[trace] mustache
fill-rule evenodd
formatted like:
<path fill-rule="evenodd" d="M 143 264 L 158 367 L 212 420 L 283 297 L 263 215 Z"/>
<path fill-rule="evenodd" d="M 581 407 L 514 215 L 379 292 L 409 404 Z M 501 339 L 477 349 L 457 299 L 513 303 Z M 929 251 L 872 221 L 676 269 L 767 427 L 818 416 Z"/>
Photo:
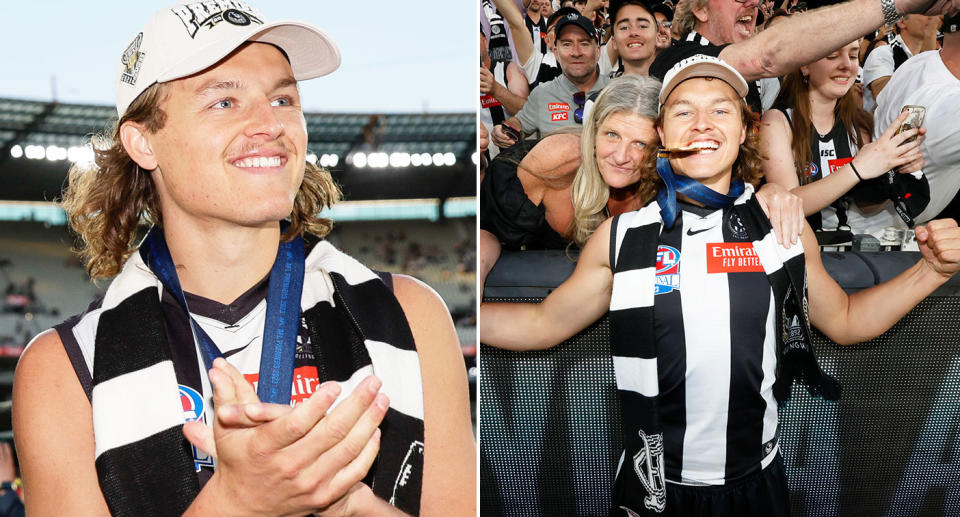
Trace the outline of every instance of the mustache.
<path fill-rule="evenodd" d="M 273 142 L 269 143 L 243 143 L 228 151 L 227 155 L 233 158 L 244 156 L 251 154 L 260 154 L 266 152 L 272 154 L 282 154 L 284 155 L 295 154 L 294 149 L 290 146 L 282 142 Z"/>

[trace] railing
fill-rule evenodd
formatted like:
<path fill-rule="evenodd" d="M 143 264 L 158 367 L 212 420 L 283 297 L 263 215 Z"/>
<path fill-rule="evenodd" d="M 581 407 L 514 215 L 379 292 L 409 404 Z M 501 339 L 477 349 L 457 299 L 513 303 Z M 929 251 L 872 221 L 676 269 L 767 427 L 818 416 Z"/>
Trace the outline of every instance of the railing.
<path fill-rule="evenodd" d="M 786 464 L 794 516 L 960 516 L 960 279 L 955 278 L 928 297 L 888 332 L 870 342 L 841 348 L 817 332 L 814 342 L 822 367 L 844 385 L 843 397 L 836 404 L 810 397 L 802 387 L 795 386 L 791 401 L 781 409 L 780 448 Z M 547 351 L 517 354 L 482 345 L 480 354 L 481 507 L 485 516 L 607 516 L 613 477 L 620 454 L 620 411 L 610 356 L 609 329 L 606 316 L 564 344 Z M 484 299 L 503 301 L 538 301 L 570 274 L 575 264 L 562 252 L 505 253 L 488 278 Z M 920 258 L 918 253 L 849 253 L 822 253 L 827 270 L 847 291 L 857 291 L 893 277 Z"/>

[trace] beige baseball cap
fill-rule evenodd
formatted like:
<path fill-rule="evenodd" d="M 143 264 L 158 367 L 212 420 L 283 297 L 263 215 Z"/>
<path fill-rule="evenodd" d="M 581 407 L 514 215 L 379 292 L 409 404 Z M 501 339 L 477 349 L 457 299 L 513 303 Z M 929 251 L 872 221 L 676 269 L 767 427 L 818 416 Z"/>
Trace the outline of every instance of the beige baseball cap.
<path fill-rule="evenodd" d="M 324 32 L 308 24 L 296 21 L 283 21 L 267 22 L 259 11 L 244 1 L 228 0 L 181 2 L 156 12 L 127 46 L 117 64 L 117 92 L 116 103 L 118 115 L 122 116 L 135 98 L 152 85 L 188 76 L 214 65 L 244 43 L 249 41 L 270 43 L 283 50 L 290 62 L 296 80 L 303 80 L 323 76 L 337 69 L 341 60 L 339 49 L 331 37 Z"/>
<path fill-rule="evenodd" d="M 670 93 L 682 82 L 688 79 L 699 77 L 707 77 L 718 78 L 729 84 L 738 94 L 742 98 L 748 94 L 748 85 L 742 75 L 734 68 L 718 57 L 701 54 L 697 54 L 678 61 L 665 75 L 659 97 L 660 105 L 664 104 Z"/>

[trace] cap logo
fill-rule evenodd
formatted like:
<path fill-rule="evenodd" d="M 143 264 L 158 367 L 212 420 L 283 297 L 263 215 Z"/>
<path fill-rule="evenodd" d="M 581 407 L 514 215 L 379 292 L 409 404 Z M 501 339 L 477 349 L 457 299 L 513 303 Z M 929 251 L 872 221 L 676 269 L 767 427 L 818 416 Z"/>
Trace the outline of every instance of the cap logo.
<path fill-rule="evenodd" d="M 226 21 L 232 24 L 240 26 L 245 26 L 251 24 L 251 19 L 245 14 L 243 12 L 232 9 L 224 11 L 223 16 Z"/>
<path fill-rule="evenodd" d="M 177 6 L 171 9 L 184 25 L 190 37 L 194 38 L 201 28 L 212 29 L 222 21 L 226 21 L 231 24 L 241 26 L 249 25 L 251 23 L 263 24 L 262 16 L 257 10 L 245 2 L 237 0 L 209 0 L 200 2 L 194 2 Z"/>
<path fill-rule="evenodd" d="M 142 63 L 144 57 L 144 53 L 139 51 L 140 46 L 143 38 L 142 32 L 137 35 L 124 52 L 121 58 L 121 61 L 124 67 L 120 79 L 121 83 L 125 83 L 133 86 L 136 82 Z"/>
<path fill-rule="evenodd" d="M 712 63 L 721 64 L 722 60 L 714 57 L 702 54 L 698 54 L 682 60 L 676 64 L 673 68 L 675 70 L 679 70 L 696 63 L 703 62 L 708 62 Z"/>
<path fill-rule="evenodd" d="M 577 20 L 579 16 L 576 14 L 574 13 L 570 13 L 567 15 L 567 19 L 570 20 L 575 21 Z"/>

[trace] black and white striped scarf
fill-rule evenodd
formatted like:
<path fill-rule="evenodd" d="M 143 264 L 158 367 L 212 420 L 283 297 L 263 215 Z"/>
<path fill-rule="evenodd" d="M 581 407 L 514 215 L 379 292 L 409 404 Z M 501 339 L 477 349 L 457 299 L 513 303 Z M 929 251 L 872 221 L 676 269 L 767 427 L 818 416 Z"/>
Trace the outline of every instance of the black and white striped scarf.
<path fill-rule="evenodd" d="M 657 367 L 657 349 L 654 330 L 654 289 L 657 247 L 663 223 L 658 203 L 652 201 L 641 210 L 617 216 L 611 228 L 610 261 L 614 276 L 610 307 L 611 343 L 616 382 L 621 404 L 624 456 L 615 481 L 611 515 L 656 515 L 665 511 L 666 487 L 662 428 L 658 408 L 659 382 Z M 778 401 L 784 403 L 789 397 L 794 378 L 804 378 L 811 394 L 835 400 L 839 397 L 839 383 L 820 370 L 811 346 L 803 249 L 799 243 L 787 250 L 778 244 L 768 220 L 754 197 L 752 187 L 747 185 L 746 190 L 734 203 L 733 207 L 743 223 L 771 285 L 776 308 L 777 376 L 773 390 Z"/>
<path fill-rule="evenodd" d="M 92 405 L 96 464 L 100 485 L 113 516 L 181 516 L 200 490 L 190 445 L 183 436 L 184 411 L 178 393 L 178 385 L 160 306 L 162 286 L 138 253 L 133 254 L 106 292 L 97 326 L 93 367 Z M 343 385 L 341 397 L 346 397 L 363 378 L 374 373 L 384 382 L 381 391 L 389 396 L 390 406 L 381 425 L 381 450 L 365 481 L 377 495 L 413 516 L 419 512 L 423 464 L 423 398 L 419 361 L 411 332 L 399 303 L 378 275 L 324 241 L 315 242 L 306 258 L 301 307 L 303 321 L 309 330 L 320 383 L 333 379 Z"/>

